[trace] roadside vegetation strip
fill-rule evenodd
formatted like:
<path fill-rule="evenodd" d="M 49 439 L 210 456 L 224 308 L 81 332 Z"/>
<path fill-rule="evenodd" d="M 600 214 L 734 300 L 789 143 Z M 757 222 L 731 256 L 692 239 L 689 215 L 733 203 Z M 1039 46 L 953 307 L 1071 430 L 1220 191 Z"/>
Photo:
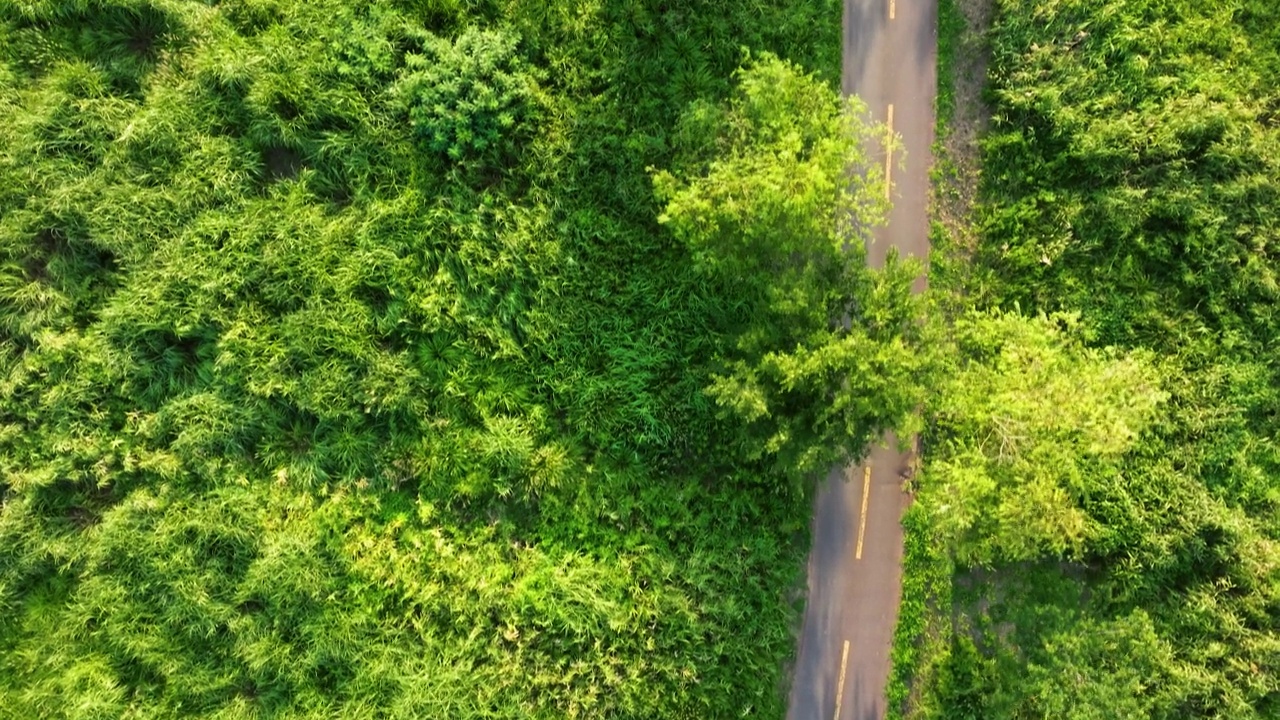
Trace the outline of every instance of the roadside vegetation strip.
<path fill-rule="evenodd" d="M 982 185 L 969 273 L 951 315 L 965 322 L 938 331 L 956 339 L 971 390 L 942 382 L 932 403 L 932 445 L 916 498 L 956 562 L 958 583 L 951 610 L 958 623 L 933 679 L 913 688 L 919 717 L 974 718 L 1062 717 L 1271 718 L 1279 713 L 1280 556 L 1275 495 L 1277 418 L 1280 374 L 1271 351 L 1280 330 L 1270 309 L 1276 302 L 1277 189 L 1280 185 L 1280 136 L 1267 109 L 1280 68 L 1280 10 L 1272 3 L 1123 3 L 1104 0 L 1002 1 L 991 28 L 993 125 L 982 143 Z M 1078 411 L 1124 421 L 1109 433 L 1067 418 Z M 974 416 L 980 397 L 1001 398 Z"/>
<path fill-rule="evenodd" d="M 955 74 L 957 70 L 957 56 L 961 49 L 962 39 L 966 30 L 966 22 L 964 14 L 957 4 L 963 0 L 938 0 L 937 61 L 936 121 L 937 127 L 936 137 L 941 141 L 945 136 L 955 112 L 956 93 L 955 88 Z"/>
<path fill-rule="evenodd" d="M 870 273 L 853 253 L 846 203 L 867 227 L 883 209 L 879 161 L 850 154 L 882 129 L 860 126 L 838 97 L 839 4 L 830 0 L 667 4 L 302 2 L 97 1 L 0 3 L 0 265 L 0 713 L 17 717 L 778 717 L 795 613 L 786 596 L 803 564 L 809 514 L 804 471 L 855 452 L 922 402 L 910 272 Z M 862 188 L 846 182 L 851 163 L 869 167 Z"/>
<path fill-rule="evenodd" d="M 931 716 L 926 704 L 934 700 L 926 691 L 936 682 L 934 676 L 947 656 L 951 640 L 951 587 L 953 568 L 947 549 L 934 532 L 925 506 L 915 502 L 903 517 L 904 547 L 902 600 L 891 653 L 892 669 L 887 688 L 887 720 L 909 717 Z"/>

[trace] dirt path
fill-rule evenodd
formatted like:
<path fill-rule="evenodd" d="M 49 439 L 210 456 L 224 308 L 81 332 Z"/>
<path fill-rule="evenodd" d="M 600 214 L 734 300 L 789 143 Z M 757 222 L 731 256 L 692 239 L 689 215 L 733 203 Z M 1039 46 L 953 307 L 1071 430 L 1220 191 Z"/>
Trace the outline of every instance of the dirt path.
<path fill-rule="evenodd" d="M 789 720 L 878 720 L 885 715 L 885 688 L 890 668 L 889 653 L 900 599 L 902 546 L 901 515 L 908 501 L 900 486 L 909 459 L 891 442 L 888 448 L 874 448 L 865 465 L 833 469 L 816 496 L 806 610 L 788 711 Z M 892 158 L 892 212 L 869 249 L 869 263 L 881 266 L 889 249 L 924 258 L 928 253 L 928 205 L 930 154 L 934 132 L 934 100 L 936 88 L 936 0 L 844 0 L 843 91 L 863 98 L 875 120 L 889 123 L 902 140 L 902 150 Z M 915 289 L 924 290 L 925 280 L 922 276 Z"/>

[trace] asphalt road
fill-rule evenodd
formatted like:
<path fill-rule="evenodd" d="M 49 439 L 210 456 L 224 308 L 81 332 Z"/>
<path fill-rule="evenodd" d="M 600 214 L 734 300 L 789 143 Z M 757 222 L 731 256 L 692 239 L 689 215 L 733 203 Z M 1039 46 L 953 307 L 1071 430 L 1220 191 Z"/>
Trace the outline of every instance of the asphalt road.
<path fill-rule="evenodd" d="M 901 592 L 902 528 L 899 520 L 909 501 L 900 486 L 911 458 L 896 449 L 896 440 L 887 437 L 885 447 L 873 447 L 864 465 L 832 469 L 816 495 L 808 576 L 808 597 L 790 698 L 788 720 L 878 720 L 885 715 L 885 689 L 890 667 L 889 654 Z M 877 122 L 889 122 L 903 145 L 890 159 L 892 208 L 887 225 L 879 230 L 868 252 L 868 263 L 880 267 L 891 247 L 901 254 L 928 258 L 927 203 L 936 83 L 936 0 L 845 0 L 843 27 L 843 92 L 860 96 Z M 923 275 L 915 285 L 918 292 L 926 287 Z"/>

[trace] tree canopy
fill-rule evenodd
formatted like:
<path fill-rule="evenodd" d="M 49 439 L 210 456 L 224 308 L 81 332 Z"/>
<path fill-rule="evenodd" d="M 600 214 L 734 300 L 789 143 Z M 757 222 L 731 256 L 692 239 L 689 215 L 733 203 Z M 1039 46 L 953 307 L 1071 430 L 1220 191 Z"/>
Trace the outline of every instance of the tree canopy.
<path fill-rule="evenodd" d="M 1162 382 L 1149 354 L 1123 354 L 1084 345 L 1075 316 L 1025 317 L 1015 312 L 971 313 L 954 321 L 954 350 L 947 354 L 955 364 L 945 373 L 929 406 L 932 436 L 943 446 L 931 449 L 929 497 L 938 531 L 950 539 L 959 563 L 987 565 L 1039 559 L 1043 556 L 1082 559 L 1108 519 L 1092 517 L 1089 511 L 1103 489 L 1121 479 L 1123 459 L 1150 426 L 1167 396 L 1160 388 Z"/>

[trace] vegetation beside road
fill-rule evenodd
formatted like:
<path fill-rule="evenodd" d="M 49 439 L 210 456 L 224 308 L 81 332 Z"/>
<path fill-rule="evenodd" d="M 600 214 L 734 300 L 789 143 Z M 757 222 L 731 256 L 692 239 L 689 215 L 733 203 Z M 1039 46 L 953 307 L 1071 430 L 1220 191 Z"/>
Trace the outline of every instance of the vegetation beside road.
<path fill-rule="evenodd" d="M 868 273 L 854 248 L 882 211 L 876 175 L 850 190 L 845 170 L 862 165 L 861 126 L 836 97 L 840 5 L 832 0 L 678 3 L 426 2 L 91 0 L 0 3 L 0 315 L 0 717 L 362 718 L 781 717 L 809 513 L 803 471 L 850 455 L 921 402 L 918 308 L 908 294 L 910 268 Z"/>
<path fill-rule="evenodd" d="M 433 717 L 488 718 L 782 716 L 810 507 L 804 491 L 813 471 L 850 458 L 888 427 L 910 434 L 922 406 L 927 457 L 908 522 L 905 593 L 889 696 L 924 718 L 1272 718 L 1280 714 L 1280 373 L 1277 365 L 1280 144 L 1273 89 L 1280 74 L 1280 10 L 1264 0 L 999 0 L 989 37 L 991 126 L 983 140 L 974 243 L 936 264 L 930 322 L 909 292 L 912 266 L 866 271 L 860 243 L 884 211 L 878 164 L 863 154 L 873 129 L 836 96 L 840 4 L 834 0 L 656 2 L 167 0 L 0 1 L 0 241 L 0 717 Z M 957 62 L 960 5 L 943 0 L 941 63 Z M 944 122 L 960 94 L 940 94 Z"/>
<path fill-rule="evenodd" d="M 1280 334 L 1276 313 L 1280 131 L 1272 120 L 1275 82 L 1280 71 L 1280 11 L 1271 3 L 1242 0 L 1228 3 L 998 0 L 990 38 L 991 129 L 982 141 L 982 182 L 976 216 L 978 238 L 968 276 L 942 288 L 961 352 L 957 385 L 942 383 L 932 405 L 930 454 L 917 497 L 958 563 L 946 645 L 918 675 L 916 716 L 944 718 L 1270 718 L 1280 713 L 1280 453 L 1280 378 L 1273 349 Z"/>

